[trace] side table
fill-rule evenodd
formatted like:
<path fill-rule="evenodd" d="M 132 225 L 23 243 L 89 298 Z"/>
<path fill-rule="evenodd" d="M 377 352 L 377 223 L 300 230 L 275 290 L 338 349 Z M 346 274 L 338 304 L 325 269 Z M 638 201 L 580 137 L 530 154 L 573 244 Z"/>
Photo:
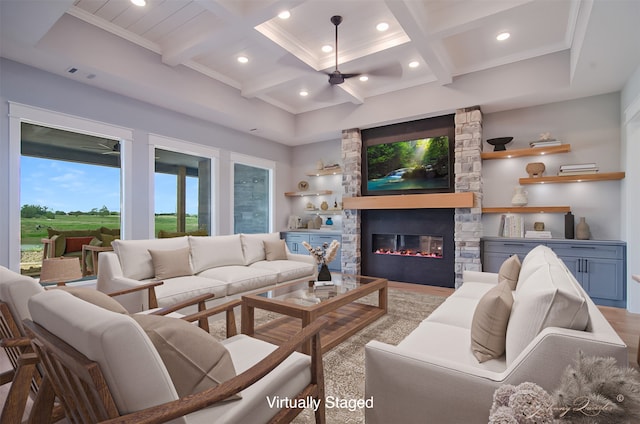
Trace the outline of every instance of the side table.
<path fill-rule="evenodd" d="M 82 257 L 81 261 L 82 275 L 84 276 L 93 275 L 97 275 L 98 271 L 98 255 L 100 252 L 113 251 L 113 247 L 107 247 L 88 245 L 82 245 Z M 86 261 L 87 251 L 91 252 L 93 268 L 91 274 L 87 268 Z"/>

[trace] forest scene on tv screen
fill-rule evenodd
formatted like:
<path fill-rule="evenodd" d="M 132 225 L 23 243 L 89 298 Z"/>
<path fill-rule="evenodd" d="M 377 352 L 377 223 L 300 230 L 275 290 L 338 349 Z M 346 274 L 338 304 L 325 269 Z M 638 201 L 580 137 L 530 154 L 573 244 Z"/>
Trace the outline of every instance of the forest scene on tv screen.
<path fill-rule="evenodd" d="M 367 147 L 367 189 L 369 193 L 380 191 L 402 191 L 406 190 L 439 191 L 446 191 L 449 187 L 449 139 L 447 135 L 437 137 L 380 144 Z"/>

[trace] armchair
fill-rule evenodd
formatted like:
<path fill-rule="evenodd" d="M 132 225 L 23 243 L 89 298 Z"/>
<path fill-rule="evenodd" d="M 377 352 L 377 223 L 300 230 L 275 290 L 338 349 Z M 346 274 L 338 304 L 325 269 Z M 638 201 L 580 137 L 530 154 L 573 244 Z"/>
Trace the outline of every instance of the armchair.
<path fill-rule="evenodd" d="M 316 423 L 324 423 L 324 383 L 319 331 L 325 326 L 325 321 L 319 321 L 305 328 L 280 347 L 243 335 L 237 335 L 222 342 L 232 359 L 237 375 L 217 386 L 180 398 L 159 353 L 141 327 L 129 316 L 114 313 L 97 307 L 61 291 L 53 290 L 33 296 L 29 301 L 29 309 L 33 319 L 24 323 L 33 345 L 44 366 L 46 375 L 70 419 L 78 423 L 160 423 L 170 421 L 174 423 L 271 423 L 290 422 L 302 409 L 271 408 L 268 399 L 314 400 L 318 406 L 315 413 Z M 310 357 L 295 351 L 304 341 L 312 339 L 312 353 Z M 242 395 L 242 399 L 224 400 L 237 393 Z M 84 318 L 79 324 L 75 318 L 79 314 Z"/>
<path fill-rule="evenodd" d="M 23 320 L 30 319 L 27 303 L 30 297 L 46 291 L 43 287 L 33 279 L 19 274 L 0 266 L 0 346 L 4 348 L 13 369 L 0 374 L 0 385 L 11 383 L 7 398 L 0 417 L 0 424 L 21 422 L 29 396 L 35 400 L 31 412 L 40 414 L 38 419 L 30 418 L 36 423 L 57 421 L 65 415 L 61 407 L 55 406 L 53 398 L 43 398 L 38 395 L 43 383 L 41 371 L 37 366 L 38 360 L 24 331 Z M 206 310 L 205 301 L 214 296 L 207 294 L 164 308 L 157 308 L 157 303 L 154 303 L 155 296 L 153 288 L 163 282 L 154 282 L 136 288 L 110 294 L 111 298 L 140 289 L 149 291 L 150 305 L 156 305 L 155 309 L 141 312 L 158 315 L 170 315 L 192 322 L 197 321 L 200 327 L 208 331 L 208 317 L 219 312 L 219 310 Z M 233 308 L 226 310 L 228 320 L 234 324 L 227 327 L 227 336 L 237 335 Z M 198 312 L 185 316 L 176 312 L 186 307 L 198 304 Z"/>

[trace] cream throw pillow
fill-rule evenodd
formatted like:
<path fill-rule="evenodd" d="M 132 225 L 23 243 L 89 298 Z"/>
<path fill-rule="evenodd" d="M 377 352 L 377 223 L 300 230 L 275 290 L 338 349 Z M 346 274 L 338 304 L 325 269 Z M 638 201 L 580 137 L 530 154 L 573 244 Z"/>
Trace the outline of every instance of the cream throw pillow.
<path fill-rule="evenodd" d="M 286 249 L 286 244 L 284 240 L 278 240 L 276 241 L 264 241 L 264 247 L 267 261 L 282 260 L 287 260 Z"/>
<path fill-rule="evenodd" d="M 513 297 L 508 281 L 504 281 L 488 291 L 480 300 L 475 310 L 472 321 L 471 332 L 471 348 L 474 355 L 480 363 L 499 357 L 505 353 L 507 327 L 513 303 Z"/>
<path fill-rule="evenodd" d="M 206 389 L 215 387 L 237 375 L 229 352 L 221 343 L 212 336 L 198 327 L 180 319 L 162 316 L 138 314 L 131 316 L 144 330 L 158 352 L 172 380 L 178 395 L 182 397 L 197 393 Z M 239 399 L 241 395 L 236 395 L 228 399 Z"/>
<path fill-rule="evenodd" d="M 167 279 L 175 277 L 194 275 L 190 262 L 190 251 L 189 247 L 173 250 L 148 250 L 151 256 L 156 278 L 159 279 Z"/>
<path fill-rule="evenodd" d="M 499 270 L 498 274 L 498 281 L 501 282 L 505 280 L 508 281 L 511 290 L 515 290 L 517 285 L 519 275 L 521 267 L 520 261 L 517 255 L 513 255 L 504 261 Z"/>
<path fill-rule="evenodd" d="M 62 290 L 70 293 L 76 297 L 94 305 L 113 312 L 124 314 L 128 314 L 128 311 L 118 302 L 110 296 L 95 289 L 84 287 L 70 287 L 59 287 L 58 290 Z"/>

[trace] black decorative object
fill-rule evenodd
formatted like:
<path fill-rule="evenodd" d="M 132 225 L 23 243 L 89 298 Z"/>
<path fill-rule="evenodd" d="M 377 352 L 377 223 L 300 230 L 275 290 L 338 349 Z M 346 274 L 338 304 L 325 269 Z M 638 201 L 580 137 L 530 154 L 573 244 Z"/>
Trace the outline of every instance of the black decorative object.
<path fill-rule="evenodd" d="M 499 137 L 501 138 L 496 138 L 488 139 L 486 140 L 488 144 L 490 144 L 494 146 L 494 151 L 505 151 L 506 149 L 505 145 L 512 141 L 514 137 Z"/>
<path fill-rule="evenodd" d="M 575 235 L 574 234 L 575 227 L 574 222 L 574 215 L 569 211 L 565 216 L 565 238 L 568 239 L 574 239 Z"/>
<path fill-rule="evenodd" d="M 320 266 L 317 279 L 319 281 L 330 281 L 332 280 L 330 270 L 329 272 L 328 266 L 324 263 L 323 262 Z"/>

